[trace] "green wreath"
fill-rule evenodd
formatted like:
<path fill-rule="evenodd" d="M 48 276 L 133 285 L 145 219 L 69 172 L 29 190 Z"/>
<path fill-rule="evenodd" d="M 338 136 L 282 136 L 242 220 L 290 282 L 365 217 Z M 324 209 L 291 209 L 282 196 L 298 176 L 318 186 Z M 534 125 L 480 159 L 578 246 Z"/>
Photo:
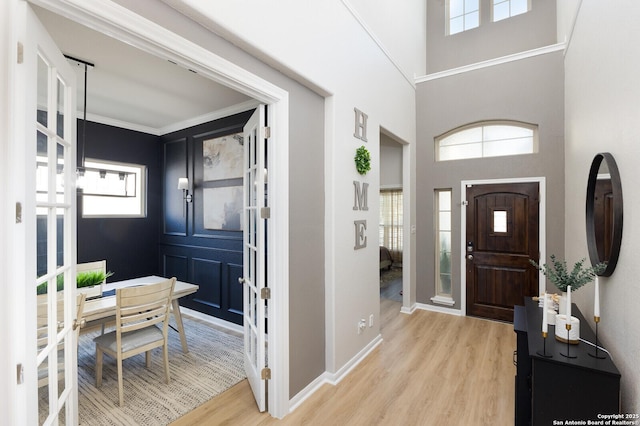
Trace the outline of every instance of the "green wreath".
<path fill-rule="evenodd" d="M 371 160 L 369 151 L 363 145 L 356 150 L 355 161 L 356 168 L 359 174 L 364 175 L 371 169 Z"/>

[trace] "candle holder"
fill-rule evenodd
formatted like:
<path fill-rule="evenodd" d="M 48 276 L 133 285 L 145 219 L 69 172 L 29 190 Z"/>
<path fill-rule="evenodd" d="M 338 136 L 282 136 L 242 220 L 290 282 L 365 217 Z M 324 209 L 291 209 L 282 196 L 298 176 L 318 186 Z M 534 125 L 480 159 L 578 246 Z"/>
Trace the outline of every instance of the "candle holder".
<path fill-rule="evenodd" d="M 600 317 L 598 316 L 594 316 L 595 328 L 595 353 L 587 353 L 592 357 L 598 359 L 604 359 L 607 357 L 603 355 L 599 355 L 598 336 L 598 325 L 600 321 Z"/>
<path fill-rule="evenodd" d="M 566 354 L 562 353 L 559 353 L 564 357 L 572 359 L 572 358 L 576 358 L 578 357 L 574 355 L 570 355 L 570 339 L 571 321 L 571 317 L 569 317 L 569 319 L 565 326 L 565 327 L 567 331 L 567 350 Z"/>
<path fill-rule="evenodd" d="M 546 351 L 546 341 L 548 333 L 546 332 L 542 332 L 543 342 L 543 350 L 542 354 L 539 350 L 535 353 L 537 353 L 537 355 L 547 358 L 549 358 L 554 357 L 550 354 L 547 354 Z"/>

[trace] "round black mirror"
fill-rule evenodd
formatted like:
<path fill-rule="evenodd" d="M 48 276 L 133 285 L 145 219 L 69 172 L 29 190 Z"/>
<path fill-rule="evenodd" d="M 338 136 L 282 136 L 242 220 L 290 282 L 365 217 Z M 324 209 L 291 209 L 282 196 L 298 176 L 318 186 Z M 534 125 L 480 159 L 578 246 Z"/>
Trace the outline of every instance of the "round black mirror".
<path fill-rule="evenodd" d="M 594 266 L 601 263 L 605 263 L 607 268 L 598 275 L 607 277 L 612 274 L 616 266 L 620 249 L 623 225 L 623 198 L 620 177 L 616 162 L 610 153 L 598 153 L 594 158 L 590 168 L 586 200 L 586 226 L 588 250 L 591 263 Z"/>

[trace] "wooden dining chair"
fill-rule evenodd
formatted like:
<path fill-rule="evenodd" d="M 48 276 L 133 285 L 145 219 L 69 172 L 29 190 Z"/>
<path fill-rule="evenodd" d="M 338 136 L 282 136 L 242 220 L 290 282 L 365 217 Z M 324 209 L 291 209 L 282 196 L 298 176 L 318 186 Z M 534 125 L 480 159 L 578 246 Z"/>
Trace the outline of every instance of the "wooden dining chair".
<path fill-rule="evenodd" d="M 45 348 L 48 343 L 48 321 L 48 307 L 47 294 L 42 294 L 37 296 L 37 337 L 38 351 Z M 83 312 L 86 294 L 77 294 L 77 310 L 76 325 L 73 332 L 76 333 L 76 341 L 78 340 L 80 329 L 84 323 L 83 318 Z M 38 387 L 46 386 L 49 382 L 47 362 L 43 362 L 38 369 Z M 64 344 L 59 344 L 57 350 L 58 376 L 59 381 L 64 377 Z M 63 292 L 58 292 L 57 297 L 57 309 L 58 329 L 63 325 L 64 309 Z"/>
<path fill-rule="evenodd" d="M 151 359 L 151 350 L 158 347 L 163 347 L 163 357 L 166 381 L 170 381 L 168 357 L 168 338 L 169 310 L 176 279 L 175 277 L 158 283 L 117 289 L 116 294 L 116 330 L 99 336 L 94 339 L 96 346 L 96 386 L 100 387 L 102 383 L 103 352 L 116 359 L 117 364 L 119 395 L 119 405 L 124 406 L 123 387 L 123 360 L 138 354 L 146 352 L 146 366 L 150 369 Z M 157 327 L 161 324 L 162 329 Z"/>

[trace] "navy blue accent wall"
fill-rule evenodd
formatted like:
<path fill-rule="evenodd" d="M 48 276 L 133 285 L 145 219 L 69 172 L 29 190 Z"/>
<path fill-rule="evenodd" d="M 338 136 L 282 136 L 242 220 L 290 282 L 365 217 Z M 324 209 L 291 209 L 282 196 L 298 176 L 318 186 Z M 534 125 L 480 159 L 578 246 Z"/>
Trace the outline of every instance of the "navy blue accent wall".
<path fill-rule="evenodd" d="M 203 192 L 205 187 L 237 187 L 242 184 L 242 179 L 219 180 L 215 182 L 203 182 L 203 141 L 240 132 L 254 111 L 249 111 L 162 136 L 161 154 L 163 165 L 163 215 L 160 226 L 159 257 L 160 274 L 164 276 L 175 276 L 180 280 L 200 285 L 199 292 L 181 299 L 181 305 L 238 324 L 242 324 L 242 286 L 237 283 L 243 272 L 243 231 L 207 229 L 203 226 L 204 217 Z M 182 190 L 176 189 L 179 177 L 188 177 L 194 199 L 192 203 L 184 203 Z"/>
<path fill-rule="evenodd" d="M 160 273 L 158 262 L 158 232 L 162 209 L 162 175 L 160 157 L 160 137 L 153 135 L 87 121 L 86 126 L 84 148 L 85 158 L 140 164 L 147 166 L 147 216 L 143 218 L 82 218 L 82 197 L 78 197 L 77 240 L 78 246 L 78 263 L 107 259 L 107 270 L 114 272 L 109 281 L 114 281 L 148 275 L 156 275 Z M 79 162 L 83 151 L 83 121 L 78 119 L 78 156 Z"/>

